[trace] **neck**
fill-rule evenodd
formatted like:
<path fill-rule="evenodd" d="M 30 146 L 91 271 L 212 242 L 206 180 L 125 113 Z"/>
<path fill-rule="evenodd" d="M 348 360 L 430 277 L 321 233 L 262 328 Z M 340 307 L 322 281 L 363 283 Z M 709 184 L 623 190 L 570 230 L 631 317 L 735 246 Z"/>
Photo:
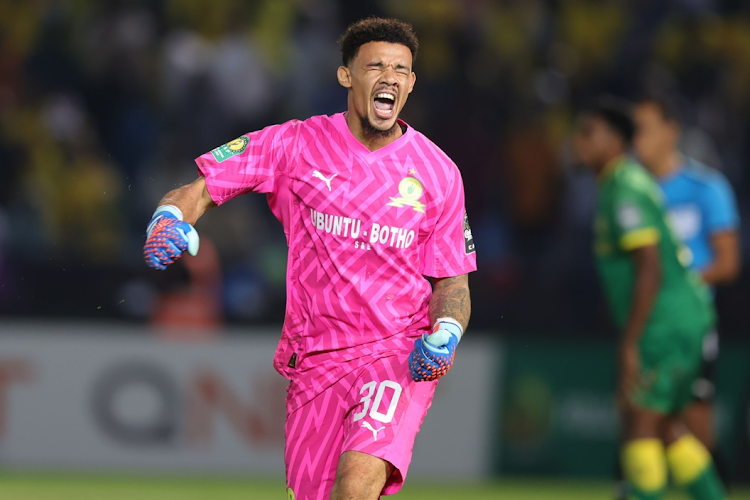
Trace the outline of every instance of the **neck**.
<path fill-rule="evenodd" d="M 623 152 L 617 152 L 608 157 L 608 159 L 592 166 L 595 174 L 597 178 L 602 176 L 604 173 L 610 169 L 623 158 L 624 154 Z"/>
<path fill-rule="evenodd" d="M 656 177 L 661 178 L 668 176 L 677 170 L 682 162 L 682 157 L 678 151 L 672 150 L 657 161 L 656 161 L 648 167 Z"/>
<path fill-rule="evenodd" d="M 375 151 L 388 145 L 403 135 L 403 131 L 397 121 L 392 129 L 385 131 L 374 129 L 363 119 L 351 111 L 348 111 L 345 116 L 348 127 L 354 137 L 370 151 Z"/>

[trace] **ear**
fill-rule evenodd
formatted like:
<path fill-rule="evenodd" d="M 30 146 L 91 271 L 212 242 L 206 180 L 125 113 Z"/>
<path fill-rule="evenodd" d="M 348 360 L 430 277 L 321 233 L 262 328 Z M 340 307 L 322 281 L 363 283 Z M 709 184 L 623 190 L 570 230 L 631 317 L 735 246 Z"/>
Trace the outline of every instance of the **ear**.
<path fill-rule="evenodd" d="M 352 87 L 351 78 L 351 73 L 349 68 L 345 66 L 339 66 L 337 70 L 337 78 L 340 85 L 348 89 Z"/>
<path fill-rule="evenodd" d="M 413 90 L 415 85 L 416 79 L 416 73 L 412 72 L 408 89 L 408 93 L 411 93 Z"/>

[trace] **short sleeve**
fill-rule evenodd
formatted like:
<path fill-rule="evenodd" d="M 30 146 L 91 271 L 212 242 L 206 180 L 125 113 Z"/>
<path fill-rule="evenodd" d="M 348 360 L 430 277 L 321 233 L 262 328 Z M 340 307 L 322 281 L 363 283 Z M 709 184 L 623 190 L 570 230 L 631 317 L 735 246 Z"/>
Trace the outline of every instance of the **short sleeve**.
<path fill-rule="evenodd" d="M 704 205 L 706 229 L 708 233 L 712 233 L 735 229 L 739 223 L 739 219 L 735 197 L 731 187 L 726 179 L 723 176 L 716 174 L 707 185 L 704 195 Z"/>
<path fill-rule="evenodd" d="M 431 234 L 422 246 L 422 253 L 420 274 L 427 276 L 438 278 L 459 276 L 476 270 L 476 256 L 474 242 L 465 207 L 465 199 L 463 183 L 458 169 L 454 166 L 455 174 L 445 194 L 442 211 Z"/>
<path fill-rule="evenodd" d="M 663 218 L 658 201 L 650 194 L 631 188 L 622 188 L 614 198 L 613 209 L 613 226 L 616 240 L 620 248 L 625 251 L 631 251 L 638 248 L 659 243 L 661 236 L 659 218 Z"/>
<path fill-rule="evenodd" d="M 220 205 L 235 197 L 248 192 L 273 193 L 277 184 L 276 180 L 280 175 L 284 175 L 289 167 L 290 160 L 293 156 L 293 150 L 300 122 L 295 120 L 283 124 L 270 126 L 258 131 L 243 135 L 202 155 L 195 160 L 200 174 L 206 178 L 207 190 L 216 204 Z"/>

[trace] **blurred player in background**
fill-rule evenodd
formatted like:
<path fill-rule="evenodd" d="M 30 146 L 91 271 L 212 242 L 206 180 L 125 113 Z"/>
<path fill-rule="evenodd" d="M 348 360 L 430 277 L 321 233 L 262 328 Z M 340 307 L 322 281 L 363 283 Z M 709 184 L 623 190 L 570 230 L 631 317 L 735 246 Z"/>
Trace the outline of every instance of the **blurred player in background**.
<path fill-rule="evenodd" d="M 740 270 L 740 256 L 738 231 L 739 219 L 735 198 L 729 183 L 721 173 L 681 154 L 678 148 L 680 133 L 679 113 L 676 104 L 666 96 L 650 96 L 639 99 L 634 109 L 636 132 L 634 143 L 636 153 L 640 161 L 656 178 L 663 191 L 672 229 L 690 249 L 692 255 L 691 268 L 697 270 L 708 285 L 715 286 L 730 283 L 738 277 Z M 719 335 L 714 331 L 706 337 L 703 349 L 703 366 L 700 379 L 693 386 L 694 400 L 683 414 L 687 427 L 710 450 L 716 459 L 716 441 L 714 423 L 714 410 L 716 363 L 719 352 Z M 726 483 L 726 473 L 721 460 L 715 460 Z"/>
<path fill-rule="evenodd" d="M 740 255 L 738 229 L 739 219 L 735 198 L 729 183 L 721 173 L 681 154 L 678 148 L 680 127 L 676 105 L 668 97 L 648 96 L 638 101 L 634 109 L 636 129 L 634 147 L 639 160 L 656 178 L 664 193 L 669 218 L 673 230 L 689 248 L 692 255 L 691 268 L 699 272 L 705 282 L 713 287 L 734 281 L 740 273 Z M 684 413 L 685 422 L 690 430 L 708 448 L 714 452 L 716 443 L 714 424 L 715 365 L 719 350 L 719 338 L 715 331 L 706 337 L 703 349 L 703 366 L 700 378 L 693 387 L 694 400 Z"/>
<path fill-rule="evenodd" d="M 601 99 L 581 115 L 579 127 L 574 139 L 574 147 L 580 161 L 594 171 L 598 178 L 599 190 L 594 228 L 594 253 L 603 288 L 616 324 L 619 329 L 617 399 L 622 421 L 621 460 L 632 498 L 647 500 L 661 498 L 666 487 L 669 469 L 676 484 L 685 487 L 695 500 L 722 500 L 726 495 L 707 450 L 686 428 L 681 419 L 683 411 L 692 399 L 692 387 L 700 374 L 702 345 L 705 337 L 714 327 L 715 315 L 707 286 L 679 261 L 684 248 L 668 228 L 659 188 L 645 169 L 626 157 L 634 134 L 634 125 L 626 105 L 611 99 Z"/>
<path fill-rule="evenodd" d="M 464 207 L 463 183 L 458 168 L 437 146 L 397 117 L 416 83 L 413 65 L 419 44 L 411 26 L 396 20 L 370 18 L 351 25 L 340 39 L 343 63 L 337 70 L 338 81 L 348 92 L 348 112 L 275 125 L 244 135 L 197 158 L 200 178 L 163 197 L 149 226 L 144 256 L 148 265 L 162 270 L 185 252 L 196 254 L 199 240 L 193 225 L 206 210 L 247 192 L 266 193 L 271 210 L 282 224 L 288 241 L 287 308 L 281 339 L 274 360 L 275 368 L 288 379 L 285 462 L 289 498 L 299 500 L 345 499 L 375 499 L 399 491 L 406 476 L 416 435 L 433 397 L 438 378 L 447 372 L 470 315 L 468 273 L 476 269 L 474 245 Z"/>

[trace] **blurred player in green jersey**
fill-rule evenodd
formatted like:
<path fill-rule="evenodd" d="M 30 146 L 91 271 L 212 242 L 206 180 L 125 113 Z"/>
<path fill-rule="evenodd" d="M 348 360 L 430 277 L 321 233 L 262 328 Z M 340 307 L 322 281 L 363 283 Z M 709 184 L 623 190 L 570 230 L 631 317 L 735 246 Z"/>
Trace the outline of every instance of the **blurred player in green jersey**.
<path fill-rule="evenodd" d="M 579 160 L 597 174 L 599 193 L 594 224 L 594 253 L 599 274 L 613 317 L 619 330 L 617 399 L 623 425 L 621 455 L 625 477 L 629 481 L 631 497 L 641 500 L 654 500 L 662 497 L 670 470 L 674 483 L 686 488 L 695 500 L 722 500 L 726 495 L 708 451 L 686 428 L 681 420 L 681 414 L 692 399 L 692 383 L 700 376 L 702 339 L 714 327 L 715 315 L 708 290 L 699 278 L 686 267 L 689 254 L 672 234 L 667 224 L 659 188 L 644 168 L 626 156 L 633 138 L 634 126 L 627 106 L 612 99 L 602 99 L 583 112 L 574 140 L 574 146 Z"/>
<path fill-rule="evenodd" d="M 711 286 L 726 284 L 736 279 L 740 272 L 739 219 L 734 193 L 726 178 L 720 172 L 683 155 L 678 148 L 680 129 L 677 105 L 667 96 L 652 95 L 641 97 L 632 111 L 636 129 L 634 148 L 639 160 L 655 177 L 663 192 L 671 226 L 677 235 L 690 249 L 692 256 L 690 267 L 700 273 L 704 281 Z M 719 349 L 719 336 L 715 333 L 706 337 L 703 349 L 703 364 L 701 377 L 693 387 L 693 401 L 684 413 L 685 423 L 694 435 L 710 450 L 714 450 L 716 441 L 713 423 L 715 388 L 715 364 Z"/>

